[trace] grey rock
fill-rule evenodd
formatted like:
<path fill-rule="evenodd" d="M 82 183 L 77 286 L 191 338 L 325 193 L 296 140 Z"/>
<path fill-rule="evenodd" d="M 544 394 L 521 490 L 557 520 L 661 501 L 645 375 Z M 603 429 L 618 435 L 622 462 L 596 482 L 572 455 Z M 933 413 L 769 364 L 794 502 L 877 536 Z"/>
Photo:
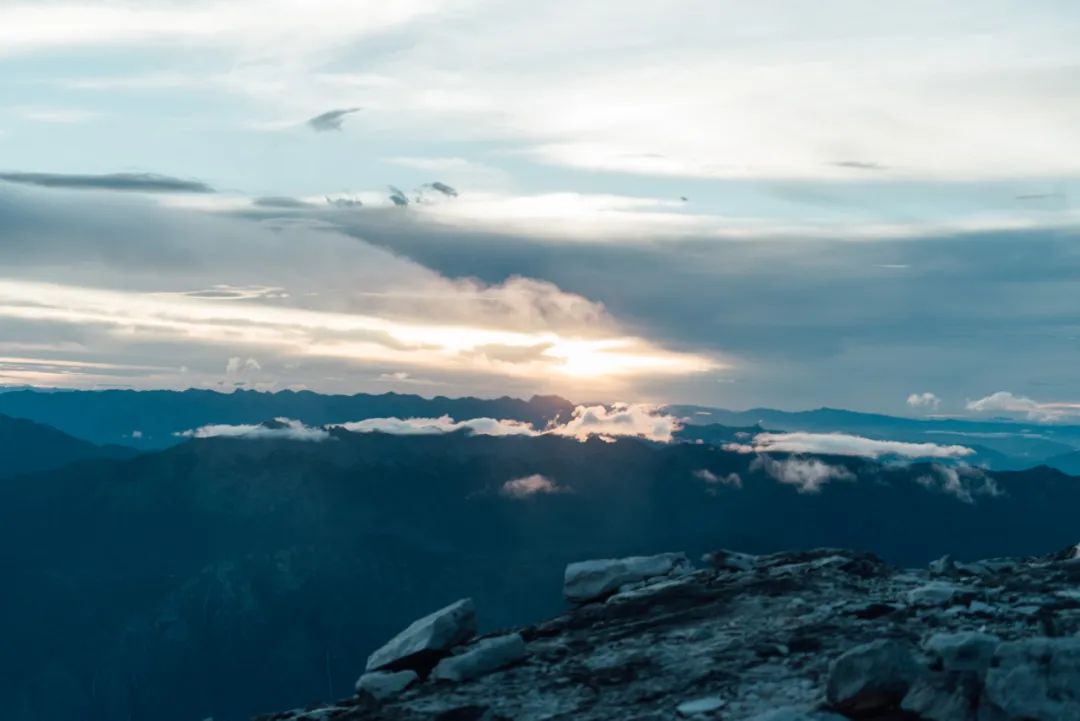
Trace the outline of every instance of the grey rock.
<path fill-rule="evenodd" d="M 907 595 L 908 603 L 915 606 L 941 606 L 950 604 L 969 591 L 953 584 L 940 581 L 933 581 L 911 590 Z"/>
<path fill-rule="evenodd" d="M 385 699 L 396 695 L 412 684 L 419 678 L 417 673 L 411 670 L 403 670 L 398 672 L 377 671 L 363 674 L 356 683 L 357 692 L 367 692 L 377 699 Z"/>
<path fill-rule="evenodd" d="M 678 705 L 676 709 L 677 714 L 682 717 L 694 717 L 710 715 L 718 711 L 725 705 L 725 701 L 721 698 L 714 696 L 691 700 L 684 702 Z"/>
<path fill-rule="evenodd" d="M 926 721 L 977 721 L 977 708 L 981 686 L 980 680 L 977 674 L 969 672 L 956 672 L 954 673 L 937 673 L 925 675 L 917 679 L 903 699 L 901 705 L 902 709 L 916 714 Z"/>
<path fill-rule="evenodd" d="M 367 671 L 386 669 L 395 670 L 408 667 L 419 658 L 427 658 L 444 652 L 475 635 L 476 631 L 475 607 L 472 599 L 466 598 L 456 602 L 414 622 L 370 656 L 366 667 Z"/>
<path fill-rule="evenodd" d="M 858 646 L 848 651 L 835 660 L 829 671 L 826 693 L 828 702 L 839 710 L 857 713 L 890 707 L 899 703 L 914 681 L 923 671 L 907 646 L 892 640 L 879 640 Z"/>
<path fill-rule="evenodd" d="M 944 671 L 967 671 L 976 672 L 981 676 L 989 666 L 995 651 L 1000 643 L 1000 638 L 991 634 L 972 632 L 961 632 L 957 633 L 938 633 L 928 639 L 923 648 L 936 659 L 939 660 Z"/>
<path fill-rule="evenodd" d="M 702 562 L 717 570 L 742 571 L 748 571 L 753 570 L 757 562 L 757 557 L 750 554 L 722 549 L 714 552 L 703 554 Z"/>
<path fill-rule="evenodd" d="M 995 652 L 990 670 L 986 673 L 984 699 L 989 716 L 996 711 L 1005 718 L 1026 721 L 1080 721 L 1080 637 L 1065 638 L 1034 638 L 1002 643 Z"/>
<path fill-rule="evenodd" d="M 787 707 L 770 710 L 756 715 L 746 721 L 847 721 L 844 717 L 830 712 L 807 710 L 795 707 Z"/>
<path fill-rule="evenodd" d="M 929 564 L 928 570 L 931 575 L 938 576 L 944 576 L 951 575 L 956 572 L 956 565 L 950 555 L 945 555 Z"/>
<path fill-rule="evenodd" d="M 432 672 L 432 678 L 440 680 L 457 681 L 465 681 L 480 677 L 519 661 L 526 656 L 526 646 L 521 634 L 514 633 L 492 638 L 480 640 L 461 653 L 442 659 Z"/>
<path fill-rule="evenodd" d="M 687 571 L 691 568 L 685 553 L 666 553 L 652 556 L 629 557 L 618 559 L 598 559 L 569 564 L 565 570 L 563 592 L 565 598 L 576 603 L 582 603 L 603 598 L 627 584 Z"/>

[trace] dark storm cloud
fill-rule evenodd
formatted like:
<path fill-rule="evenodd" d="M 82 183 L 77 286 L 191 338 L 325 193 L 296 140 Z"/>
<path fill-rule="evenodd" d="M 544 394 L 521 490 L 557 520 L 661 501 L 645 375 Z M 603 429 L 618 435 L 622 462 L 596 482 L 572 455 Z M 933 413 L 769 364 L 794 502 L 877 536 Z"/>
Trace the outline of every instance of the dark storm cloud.
<path fill-rule="evenodd" d="M 94 175 L 86 174 L 42 173 L 34 172 L 2 172 L 0 179 L 8 182 L 49 188 L 152 192 L 215 193 L 214 188 L 202 182 L 149 173 L 118 173 Z"/>
<path fill-rule="evenodd" d="M 307 125 L 312 129 L 318 132 L 333 131 L 338 131 L 342 130 L 344 120 L 349 115 L 357 112 L 362 109 L 358 107 L 352 107 L 350 108 L 334 109 L 311 118 L 307 121 Z"/>

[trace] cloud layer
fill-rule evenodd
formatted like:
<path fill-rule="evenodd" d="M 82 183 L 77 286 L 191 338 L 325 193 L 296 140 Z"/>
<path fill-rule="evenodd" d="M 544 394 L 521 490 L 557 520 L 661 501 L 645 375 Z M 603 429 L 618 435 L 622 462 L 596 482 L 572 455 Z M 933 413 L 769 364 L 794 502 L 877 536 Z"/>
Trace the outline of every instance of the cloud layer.
<path fill-rule="evenodd" d="M 336 428 L 355 433 L 383 433 L 395 435 L 435 435 L 463 431 L 470 434 L 494 436 L 531 436 L 550 435 L 570 437 L 583 441 L 593 437 L 612 439 L 618 437 L 636 437 L 659 442 L 669 442 L 679 426 L 675 417 L 659 412 L 654 406 L 619 403 L 609 408 L 602 406 L 578 406 L 566 422 L 554 422 L 545 429 L 537 429 L 528 423 L 507 419 L 478 418 L 456 421 L 447 415 L 437 418 L 374 418 L 351 422 L 329 424 L 326 428 Z M 289 437 L 293 434 L 310 436 L 303 440 L 324 440 L 330 436 L 325 428 L 310 428 L 299 422 L 287 419 L 279 419 L 272 425 L 210 425 L 182 432 L 180 436 L 196 438 L 219 436 L 246 437 Z"/>
<path fill-rule="evenodd" d="M 927 458 L 959 458 L 974 455 L 975 451 L 964 446 L 929 443 L 915 443 L 874 439 L 842 433 L 821 433 L 796 432 L 792 433 L 758 433 L 749 444 L 727 444 L 725 449 L 743 453 L 762 453 L 775 452 L 854 456 L 876 459 L 883 457 L 896 457 L 908 459 Z"/>

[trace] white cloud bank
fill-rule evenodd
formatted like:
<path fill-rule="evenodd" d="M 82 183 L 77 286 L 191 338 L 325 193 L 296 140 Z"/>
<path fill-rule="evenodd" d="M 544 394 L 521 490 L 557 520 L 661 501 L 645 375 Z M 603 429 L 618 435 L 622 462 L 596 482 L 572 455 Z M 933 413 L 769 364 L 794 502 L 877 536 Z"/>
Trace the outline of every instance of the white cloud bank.
<path fill-rule="evenodd" d="M 895 456 L 912 459 L 919 458 L 959 458 L 972 455 L 976 452 L 964 446 L 929 443 L 914 443 L 874 439 L 841 433 L 821 433 L 796 432 L 792 433 L 758 433 L 749 444 L 725 444 L 725 450 L 743 453 L 759 453 L 778 452 L 853 456 L 876 459 L 886 456 Z"/>
<path fill-rule="evenodd" d="M 1080 402 L 1040 402 L 1025 396 L 1019 396 L 1007 391 L 999 391 L 980 399 L 968 402 L 966 406 L 969 411 L 980 413 L 992 413 L 1021 416 L 1031 420 L 1042 422 L 1059 422 L 1066 419 L 1080 417 Z"/>
<path fill-rule="evenodd" d="M 322 428 L 309 427 L 298 421 L 286 418 L 278 418 L 271 424 L 242 424 L 238 425 L 216 424 L 208 425 L 195 429 L 179 432 L 174 435 L 182 437 L 202 439 L 216 437 L 227 437 L 257 439 L 282 439 L 304 441 L 323 441 L 330 438 L 329 432 Z"/>
<path fill-rule="evenodd" d="M 675 417 L 661 412 L 653 405 L 620 403 L 609 406 L 577 406 L 568 422 L 556 422 L 543 429 L 537 429 L 528 423 L 507 419 L 479 418 L 457 421 L 448 416 L 436 418 L 375 418 L 326 426 L 356 433 L 385 433 L 395 435 L 439 435 L 463 430 L 476 435 L 503 436 L 529 436 L 552 435 L 570 437 L 583 441 L 595 436 L 610 440 L 619 437 L 637 437 L 660 442 L 670 442 L 681 425 Z M 324 440 L 330 437 L 326 428 L 312 428 L 294 420 L 280 418 L 272 425 L 209 425 L 175 434 L 182 437 L 201 438 L 220 436 L 254 438 L 277 437 L 304 440 Z"/>
<path fill-rule="evenodd" d="M 355 433 L 369 433 L 376 432 L 394 435 L 436 435 L 464 430 L 477 435 L 503 436 L 520 435 L 532 436 L 538 434 L 530 424 L 514 420 L 485 418 L 477 418 L 456 422 L 449 415 L 436 418 L 377 418 L 339 424 L 334 426 Z"/>

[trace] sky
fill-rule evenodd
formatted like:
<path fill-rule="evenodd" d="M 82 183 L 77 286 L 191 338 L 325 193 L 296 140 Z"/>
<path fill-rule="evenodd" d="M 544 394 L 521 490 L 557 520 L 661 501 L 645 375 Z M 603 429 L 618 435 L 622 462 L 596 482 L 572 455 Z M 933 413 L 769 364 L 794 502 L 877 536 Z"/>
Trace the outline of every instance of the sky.
<path fill-rule="evenodd" d="M 735 408 L 828 406 L 913 415 L 1009 415 L 1047 422 L 1080 417 L 1080 261 L 1076 194 L 1080 189 L 1080 5 L 1062 0 L 863 1 L 859 0 L 677 1 L 273 0 L 9 0 L 0 5 L 0 384 L 88 388 L 308 388 L 325 392 L 396 391 L 435 395 L 559 393 L 579 401 L 687 402 Z"/>

